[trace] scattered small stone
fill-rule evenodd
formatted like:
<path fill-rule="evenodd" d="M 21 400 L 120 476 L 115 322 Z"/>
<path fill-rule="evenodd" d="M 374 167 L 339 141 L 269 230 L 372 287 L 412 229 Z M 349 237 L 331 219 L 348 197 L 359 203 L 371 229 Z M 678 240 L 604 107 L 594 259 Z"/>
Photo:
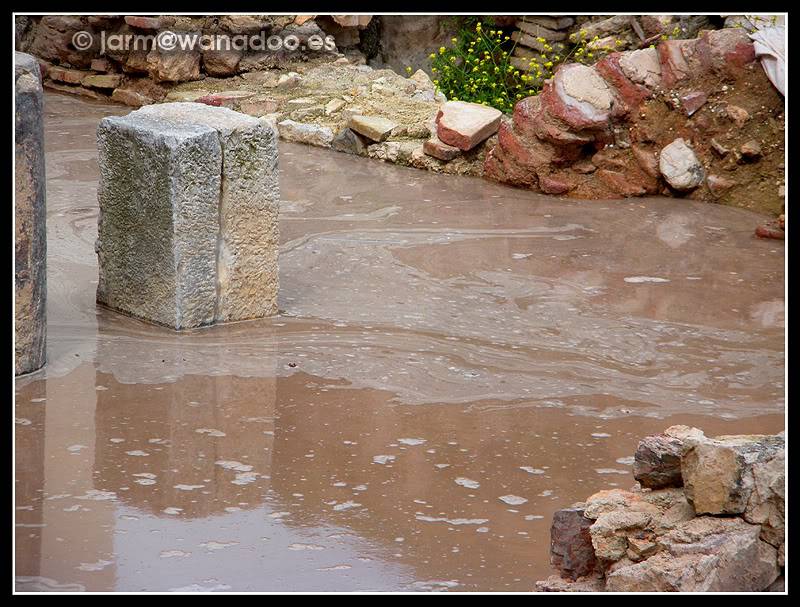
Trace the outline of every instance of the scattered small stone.
<path fill-rule="evenodd" d="M 726 107 L 726 113 L 728 117 L 732 120 L 737 127 L 742 127 L 747 121 L 750 117 L 750 115 L 745 109 L 735 105 L 729 104 Z"/>
<path fill-rule="evenodd" d="M 761 157 L 762 153 L 761 147 L 757 140 L 751 140 L 741 145 L 740 150 L 739 150 L 743 158 L 748 161 L 752 161 L 757 159 Z"/>

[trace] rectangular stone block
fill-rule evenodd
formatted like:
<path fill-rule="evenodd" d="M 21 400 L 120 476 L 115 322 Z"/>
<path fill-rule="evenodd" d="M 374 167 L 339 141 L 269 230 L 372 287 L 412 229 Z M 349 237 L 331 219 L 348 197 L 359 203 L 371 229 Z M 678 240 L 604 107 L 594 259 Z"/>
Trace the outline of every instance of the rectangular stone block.
<path fill-rule="evenodd" d="M 105 118 L 97 128 L 101 179 L 98 195 L 100 205 L 97 250 L 100 273 L 97 302 L 134 316 L 181 330 L 215 323 L 266 317 L 277 312 L 278 262 L 278 215 L 277 140 L 274 130 L 257 119 L 225 108 L 195 103 L 171 103 L 146 106 L 126 116 Z"/>
<path fill-rule="evenodd" d="M 15 375 L 40 369 L 46 361 L 46 224 L 45 173 L 43 127 L 43 97 L 40 66 L 32 55 L 15 52 L 15 198 L 14 202 L 15 220 Z"/>

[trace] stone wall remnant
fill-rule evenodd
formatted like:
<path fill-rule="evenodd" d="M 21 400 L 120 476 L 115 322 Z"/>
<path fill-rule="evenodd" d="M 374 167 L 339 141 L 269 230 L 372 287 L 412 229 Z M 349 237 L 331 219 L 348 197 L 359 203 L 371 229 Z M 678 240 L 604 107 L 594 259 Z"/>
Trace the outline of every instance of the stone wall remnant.
<path fill-rule="evenodd" d="M 273 127 L 257 119 L 224 108 L 195 103 L 167 103 L 144 107 L 125 116 L 104 118 L 97 129 L 100 169 L 98 237 L 96 245 L 100 274 L 96 301 L 115 310 L 176 329 L 187 329 L 216 323 L 265 317 L 276 313 L 278 228 L 277 140 Z"/>
<path fill-rule="evenodd" d="M 493 180 L 573 198 L 608 199 L 661 194 L 724 203 L 778 215 L 782 210 L 783 202 L 785 103 L 756 60 L 752 41 L 743 29 L 704 30 L 698 38 L 665 40 L 643 49 L 609 53 L 592 67 L 571 63 L 560 66 L 551 80 L 545 82 L 539 95 L 522 99 L 515 105 L 512 123 L 501 126 L 497 143 L 486 156 L 483 175 Z M 758 150 L 748 142 L 759 141 Z"/>
<path fill-rule="evenodd" d="M 15 376 L 42 368 L 46 360 L 46 305 L 47 293 L 46 270 L 46 202 L 43 118 L 43 95 L 40 68 L 36 59 L 28 54 L 16 52 L 15 57 L 15 229 Z"/>

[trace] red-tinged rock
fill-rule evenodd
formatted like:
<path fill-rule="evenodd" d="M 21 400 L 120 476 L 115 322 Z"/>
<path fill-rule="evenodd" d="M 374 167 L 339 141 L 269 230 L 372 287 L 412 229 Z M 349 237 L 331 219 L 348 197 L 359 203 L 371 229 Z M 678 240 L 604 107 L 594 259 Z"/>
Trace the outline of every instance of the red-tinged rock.
<path fill-rule="evenodd" d="M 591 174 L 595 172 L 598 168 L 591 161 L 587 160 L 582 160 L 577 162 L 571 167 L 576 173 L 584 175 Z"/>
<path fill-rule="evenodd" d="M 685 114 L 689 117 L 699 110 L 707 101 L 707 95 L 701 91 L 693 91 L 680 97 L 681 106 Z"/>
<path fill-rule="evenodd" d="M 783 228 L 782 229 L 777 221 L 773 221 L 758 226 L 755 231 L 755 235 L 760 238 L 781 240 L 785 240 L 785 232 Z"/>
<path fill-rule="evenodd" d="M 512 118 L 514 128 L 525 135 L 535 135 L 531 126 L 534 117 L 540 112 L 541 106 L 541 100 L 539 96 L 531 96 L 522 99 L 515 104 L 513 109 Z"/>
<path fill-rule="evenodd" d="M 550 560 L 553 567 L 558 570 L 561 576 L 573 580 L 590 574 L 595 570 L 597 563 L 589 530 L 593 521 L 584 517 L 584 508 L 580 503 L 571 507 L 559 510 L 554 513 L 551 529 Z"/>
<path fill-rule="evenodd" d="M 535 137 L 558 146 L 582 146 L 593 141 L 595 137 L 594 133 L 583 131 L 573 132 L 562 122 L 549 115 L 542 107 L 540 96 L 534 96 L 523 99 L 515 105 L 513 113 L 514 130 L 524 137 L 529 138 Z"/>
<path fill-rule="evenodd" d="M 152 78 L 157 82 L 180 82 L 198 80 L 201 76 L 200 68 L 201 56 L 200 52 L 195 51 L 165 52 L 161 53 L 153 51 L 147 55 L 146 61 Z"/>
<path fill-rule="evenodd" d="M 726 107 L 726 114 L 734 123 L 739 129 L 750 119 L 750 114 L 745 109 L 735 105 L 729 104 Z"/>
<path fill-rule="evenodd" d="M 507 157 L 503 151 L 501 145 L 497 145 L 487 154 L 484 164 L 484 177 L 500 182 L 520 187 L 531 188 L 535 188 L 538 182 L 537 176 L 535 172 L 519 165 L 515 163 L 513 159 Z"/>
<path fill-rule="evenodd" d="M 465 151 L 470 150 L 498 131 L 502 114 L 499 110 L 479 104 L 460 101 L 448 101 L 440 109 L 436 118 L 438 138 L 445 143 Z"/>
<path fill-rule="evenodd" d="M 653 151 L 638 145 L 632 145 L 631 151 L 639 166 L 647 175 L 655 179 L 660 178 L 660 171 L 658 165 L 658 161 L 657 154 Z"/>
<path fill-rule="evenodd" d="M 136 79 L 130 79 L 119 88 L 114 90 L 111 97 L 114 100 L 129 106 L 138 107 L 155 103 L 162 101 L 168 92 L 166 87 L 155 83 L 148 78 L 140 78 Z"/>
<path fill-rule="evenodd" d="M 209 75 L 217 77 L 231 76 L 237 73 L 237 68 L 243 55 L 243 51 L 233 50 L 208 50 L 203 52 L 202 57 L 203 70 Z"/>
<path fill-rule="evenodd" d="M 709 191 L 715 196 L 720 196 L 737 184 L 736 182 L 723 176 L 713 175 L 708 175 L 706 181 Z"/>
<path fill-rule="evenodd" d="M 158 30 L 161 26 L 161 19 L 158 17 L 144 16 L 140 16 L 125 16 L 124 19 L 127 24 L 136 28 L 150 30 Z"/>
<path fill-rule="evenodd" d="M 712 67 L 719 70 L 730 71 L 730 67 L 740 69 L 756 60 L 753 44 L 745 30 L 741 28 L 727 28 L 704 32 L 701 38 L 708 44 Z"/>
<path fill-rule="evenodd" d="M 643 101 L 651 96 L 650 90 L 645 87 L 631 81 L 626 75 L 620 65 L 621 53 L 615 51 L 602 59 L 594 66 L 605 81 L 611 85 L 619 103 L 614 104 L 612 114 L 616 117 L 627 115 L 630 111 L 636 111 Z"/>
<path fill-rule="evenodd" d="M 436 137 L 433 137 L 423 142 L 423 152 L 428 155 L 443 161 L 448 162 L 461 154 L 461 149 L 448 145 L 442 142 Z"/>
<path fill-rule="evenodd" d="M 642 196 L 648 193 L 647 189 L 642 185 L 632 180 L 629 174 L 621 172 L 604 169 L 596 171 L 596 176 L 610 189 L 614 192 L 623 197 L 633 197 Z"/>
<path fill-rule="evenodd" d="M 529 169 L 534 170 L 552 163 L 555 155 L 553 147 L 534 138 L 521 139 L 507 123 L 502 123 L 498 132 L 498 145 L 502 148 L 505 155 L 513 159 L 517 165 Z"/>
<path fill-rule="evenodd" d="M 570 183 L 562 179 L 548 175 L 541 175 L 539 178 L 539 187 L 543 193 L 554 195 L 559 195 L 567 193 L 572 187 Z"/>
<path fill-rule="evenodd" d="M 697 42 L 694 40 L 668 40 L 659 44 L 657 48 L 661 65 L 661 77 L 663 85 L 667 88 L 672 88 L 678 82 L 691 76 L 691 70 L 686 55 Z"/>
<path fill-rule="evenodd" d="M 632 82 L 642 85 L 651 90 L 660 86 L 662 77 L 662 70 L 659 58 L 659 53 L 657 48 L 647 48 L 643 49 L 623 52 L 619 59 L 619 65 L 623 72 Z"/>
<path fill-rule="evenodd" d="M 743 159 L 747 161 L 754 161 L 761 157 L 762 153 L 761 146 L 757 140 L 750 140 L 743 144 L 742 144 L 739 150 Z"/>
<path fill-rule="evenodd" d="M 195 102 L 218 107 L 229 107 L 238 106 L 239 102 L 250 97 L 254 96 L 255 93 L 247 91 L 225 91 L 223 92 L 213 93 L 197 98 Z"/>
<path fill-rule="evenodd" d="M 540 95 L 543 109 L 552 116 L 559 119 L 573 130 L 598 129 L 607 126 L 614 100 L 611 90 L 608 85 L 594 68 L 580 64 L 568 64 L 560 67 L 551 81 L 546 82 Z"/>
<path fill-rule="evenodd" d="M 105 58 L 97 58 L 92 60 L 91 65 L 91 69 L 94 71 L 106 73 L 114 71 L 112 62 Z"/>
<path fill-rule="evenodd" d="M 48 70 L 47 75 L 50 79 L 56 82 L 62 82 L 68 84 L 80 84 L 84 77 L 90 74 L 90 72 L 64 68 L 57 66 L 50 66 Z"/>
<path fill-rule="evenodd" d="M 246 99 L 239 102 L 238 107 L 239 111 L 254 116 L 262 116 L 276 112 L 278 108 L 278 102 L 274 99 Z"/>

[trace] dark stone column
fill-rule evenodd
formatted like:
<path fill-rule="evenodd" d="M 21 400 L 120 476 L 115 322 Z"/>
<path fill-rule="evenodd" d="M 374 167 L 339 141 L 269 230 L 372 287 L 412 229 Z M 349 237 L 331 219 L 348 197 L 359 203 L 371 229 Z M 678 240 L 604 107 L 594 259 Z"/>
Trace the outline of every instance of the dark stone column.
<path fill-rule="evenodd" d="M 40 369 L 46 362 L 46 231 L 45 172 L 43 134 L 43 98 L 40 68 L 35 58 L 27 54 L 15 52 L 15 375 Z"/>

